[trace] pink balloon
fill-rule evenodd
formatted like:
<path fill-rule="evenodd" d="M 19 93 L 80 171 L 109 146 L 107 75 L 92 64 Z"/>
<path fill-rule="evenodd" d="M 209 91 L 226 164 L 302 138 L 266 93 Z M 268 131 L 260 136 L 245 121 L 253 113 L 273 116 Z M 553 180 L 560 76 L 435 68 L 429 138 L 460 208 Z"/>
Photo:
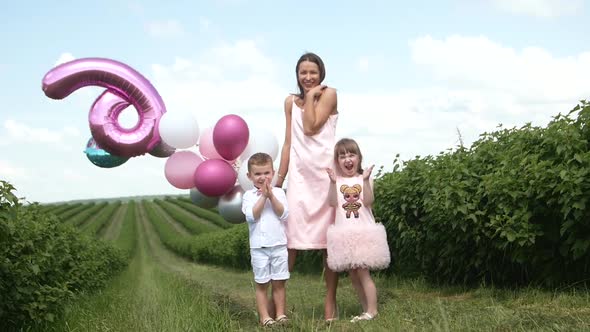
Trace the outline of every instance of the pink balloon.
<path fill-rule="evenodd" d="M 239 157 L 240 155 L 245 149 L 248 144 L 249 136 L 249 130 L 245 121 L 240 116 L 233 114 L 222 117 L 216 124 L 213 131 L 213 143 L 218 153 L 226 160 L 233 160 Z"/>
<path fill-rule="evenodd" d="M 194 184 L 201 193 L 208 196 L 220 196 L 230 191 L 234 186 L 237 178 L 237 174 L 233 167 L 225 161 L 220 159 L 210 159 L 204 161 L 199 165 L 194 173 Z"/>
<path fill-rule="evenodd" d="M 189 151 L 177 151 L 168 158 L 165 164 L 165 176 L 169 183 L 179 189 L 190 189 L 194 187 L 194 175 L 196 170 L 203 160 L 200 156 L 193 152 Z"/>
<path fill-rule="evenodd" d="M 198 145 L 200 154 L 207 159 L 222 159 L 222 158 L 217 151 L 213 143 L 213 127 L 209 127 L 204 129 L 200 136 Z"/>

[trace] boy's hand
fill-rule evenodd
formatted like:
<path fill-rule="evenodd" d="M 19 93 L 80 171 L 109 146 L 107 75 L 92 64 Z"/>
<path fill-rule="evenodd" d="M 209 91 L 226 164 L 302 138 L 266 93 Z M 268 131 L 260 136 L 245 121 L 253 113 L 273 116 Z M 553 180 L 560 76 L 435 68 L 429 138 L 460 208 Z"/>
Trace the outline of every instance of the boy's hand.
<path fill-rule="evenodd" d="M 331 168 L 326 168 L 326 171 L 332 183 L 336 183 L 336 176 L 334 172 Z"/>
<path fill-rule="evenodd" d="M 363 180 L 367 180 L 369 179 L 371 174 L 374 167 L 374 165 L 371 165 L 371 166 L 365 169 L 363 173 Z"/>
<path fill-rule="evenodd" d="M 272 198 L 274 194 L 273 194 L 271 182 L 271 179 L 267 179 L 266 183 L 265 181 L 265 187 L 266 185 L 268 195 L 267 196 L 268 198 Z"/>

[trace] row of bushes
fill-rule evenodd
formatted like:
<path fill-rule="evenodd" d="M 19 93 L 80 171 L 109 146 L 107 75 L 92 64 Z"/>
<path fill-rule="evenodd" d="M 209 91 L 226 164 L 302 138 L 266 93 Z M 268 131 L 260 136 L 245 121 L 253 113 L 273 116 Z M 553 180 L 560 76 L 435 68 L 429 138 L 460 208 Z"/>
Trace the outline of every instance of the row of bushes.
<path fill-rule="evenodd" d="M 590 159 L 589 138 L 590 103 L 583 101 L 568 114 L 556 116 L 546 127 L 536 127 L 528 124 L 519 128 L 503 129 L 484 134 L 469 148 L 462 147 L 436 156 L 420 157 L 401 163 L 396 160 L 393 172 L 384 174 L 375 181 L 375 215 L 385 224 L 398 271 L 417 271 L 439 281 L 452 282 L 488 281 L 508 284 L 536 282 L 550 285 L 587 279 L 590 275 L 590 207 L 587 203 L 590 198 Z"/>
<path fill-rule="evenodd" d="M 140 205 L 145 208 L 146 216 L 153 226 L 164 245 L 177 254 L 197 262 L 227 267 L 242 270 L 251 269 L 248 230 L 248 225 L 244 223 L 235 225 L 229 224 L 231 228 L 209 232 L 199 232 L 192 236 L 183 236 L 173 228 L 154 207 L 156 203 L 145 201 Z M 295 268 L 299 272 L 319 272 L 322 268 L 322 260 L 321 253 L 313 251 L 299 253 Z M 191 211 L 198 211 L 201 216 L 210 211 L 193 205 Z M 177 199 L 170 199 L 169 202 L 176 203 Z"/>
<path fill-rule="evenodd" d="M 103 287 L 106 281 L 126 265 L 126 258 L 123 252 L 105 243 L 84 237 L 72 226 L 61 222 L 52 214 L 45 213 L 38 204 L 29 205 L 25 208 L 20 200 L 13 193 L 14 187 L 6 181 L 0 181 L 0 300 L 0 326 L 2 330 L 32 324 L 38 324 L 54 320 L 61 312 L 67 302 L 74 299 L 80 292 L 91 292 Z"/>

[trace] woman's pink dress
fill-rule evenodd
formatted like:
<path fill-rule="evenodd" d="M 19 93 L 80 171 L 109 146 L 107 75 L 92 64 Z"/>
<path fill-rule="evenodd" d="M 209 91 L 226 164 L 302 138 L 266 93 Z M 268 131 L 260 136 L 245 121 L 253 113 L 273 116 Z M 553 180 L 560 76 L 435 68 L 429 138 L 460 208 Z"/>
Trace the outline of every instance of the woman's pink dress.
<path fill-rule="evenodd" d="M 388 267 L 390 263 L 390 254 L 385 227 L 380 223 L 376 223 L 371 208 L 364 205 L 363 198 L 364 183 L 362 174 L 354 177 L 337 177 L 336 185 L 338 198 L 338 204 L 336 208 L 335 224 L 330 226 L 327 232 L 328 245 L 327 250 L 327 263 L 331 270 L 339 272 L 359 268 L 374 270 L 380 270 Z"/>
<path fill-rule="evenodd" d="M 287 196 L 289 207 L 289 213 L 287 225 L 288 248 L 301 250 L 312 249 L 325 249 L 327 245 L 326 234 L 328 227 L 335 222 L 334 208 L 329 206 L 327 199 L 330 181 L 325 168 L 333 168 L 333 151 L 335 143 L 335 136 L 338 114 L 331 115 L 319 132 L 313 136 L 304 135 L 302 118 L 304 110 L 297 106 L 293 99 L 291 129 L 291 144 L 287 183 Z"/>

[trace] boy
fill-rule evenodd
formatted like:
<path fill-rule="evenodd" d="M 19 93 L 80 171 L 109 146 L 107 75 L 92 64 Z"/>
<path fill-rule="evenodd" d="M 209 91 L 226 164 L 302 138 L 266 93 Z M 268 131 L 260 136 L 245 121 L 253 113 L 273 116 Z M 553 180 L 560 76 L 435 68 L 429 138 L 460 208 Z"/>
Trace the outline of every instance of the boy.
<path fill-rule="evenodd" d="M 255 153 L 248 160 L 248 177 L 253 183 L 255 188 L 244 192 L 242 200 L 242 209 L 249 227 L 249 237 L 251 260 L 252 267 L 256 284 L 256 297 L 257 309 L 262 326 L 270 326 L 276 323 L 285 323 L 289 320 L 285 314 L 286 304 L 286 294 L 285 285 L 290 276 L 288 268 L 288 261 L 287 240 L 285 230 L 285 224 L 288 214 L 287 200 L 284 191 L 280 188 L 275 187 L 271 184 L 274 174 L 272 157 L 265 153 Z M 272 286 L 272 303 L 268 304 L 267 291 L 270 282 Z M 276 321 L 271 315 L 268 308 L 273 306 L 276 311 Z"/>

